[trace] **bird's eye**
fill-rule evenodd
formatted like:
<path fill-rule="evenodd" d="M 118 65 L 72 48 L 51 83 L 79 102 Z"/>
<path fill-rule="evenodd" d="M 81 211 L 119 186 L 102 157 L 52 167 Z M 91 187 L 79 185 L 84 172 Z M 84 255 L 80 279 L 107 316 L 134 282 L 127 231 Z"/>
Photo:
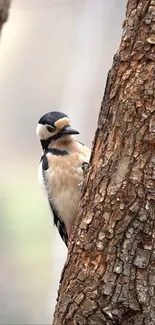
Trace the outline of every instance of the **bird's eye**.
<path fill-rule="evenodd" d="M 47 130 L 50 132 L 53 132 L 55 128 L 51 126 L 47 126 Z"/>

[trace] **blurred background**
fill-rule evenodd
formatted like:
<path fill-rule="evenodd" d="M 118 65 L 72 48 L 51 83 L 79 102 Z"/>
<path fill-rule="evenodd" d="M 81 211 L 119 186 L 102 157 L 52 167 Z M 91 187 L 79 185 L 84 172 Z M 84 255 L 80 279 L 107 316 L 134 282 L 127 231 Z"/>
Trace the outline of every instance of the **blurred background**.
<path fill-rule="evenodd" d="M 35 133 L 36 125 L 40 117 L 48 111 L 57 110 L 67 113 L 71 119 L 73 127 L 80 131 L 79 139 L 90 147 L 93 139 L 108 70 L 111 66 L 113 56 L 118 48 L 122 31 L 122 25 L 125 15 L 126 0 L 13 0 L 8 21 L 3 28 L 0 44 L 0 105 L 1 137 L 0 206 L 0 324 L 51 324 L 61 271 L 66 258 L 67 251 L 57 232 L 54 228 L 50 212 L 39 187 L 37 177 L 37 171 L 41 152 L 41 148 Z"/>

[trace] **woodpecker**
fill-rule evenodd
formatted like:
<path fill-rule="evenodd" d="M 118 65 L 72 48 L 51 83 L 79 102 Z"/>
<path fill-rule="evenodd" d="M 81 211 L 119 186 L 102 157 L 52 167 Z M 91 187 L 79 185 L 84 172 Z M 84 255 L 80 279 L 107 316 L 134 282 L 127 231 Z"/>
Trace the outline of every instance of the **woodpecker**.
<path fill-rule="evenodd" d="M 36 133 L 40 140 L 43 152 L 40 160 L 38 178 L 39 178 L 39 182 L 48 201 L 53 215 L 54 224 L 56 225 L 60 235 L 67 247 L 68 245 L 77 211 L 81 192 L 80 188 L 85 174 L 86 166 L 88 166 L 90 158 L 90 149 L 76 140 L 75 135 L 80 133 L 71 127 L 69 118 L 66 114 L 56 111 L 52 111 L 42 116 L 39 121 L 37 126 Z"/>

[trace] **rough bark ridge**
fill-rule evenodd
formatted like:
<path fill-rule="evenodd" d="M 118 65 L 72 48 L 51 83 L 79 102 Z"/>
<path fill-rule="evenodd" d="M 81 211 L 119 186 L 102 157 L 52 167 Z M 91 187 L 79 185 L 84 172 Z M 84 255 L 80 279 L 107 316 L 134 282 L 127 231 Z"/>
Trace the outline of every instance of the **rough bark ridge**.
<path fill-rule="evenodd" d="M 7 21 L 8 17 L 8 13 L 11 2 L 11 0 L 0 0 L 0 31 L 1 33 L 2 25 Z"/>
<path fill-rule="evenodd" d="M 127 14 L 124 26 L 124 31 L 120 47 L 114 58 L 113 66 L 108 76 L 106 89 L 101 108 L 91 159 L 91 167 L 86 178 L 85 185 L 73 234 L 74 241 L 71 245 L 62 277 L 53 325 L 69 325 L 74 324 L 85 325 L 115 324 L 130 325 L 155 324 L 155 184 L 155 0 L 128 0 Z"/>

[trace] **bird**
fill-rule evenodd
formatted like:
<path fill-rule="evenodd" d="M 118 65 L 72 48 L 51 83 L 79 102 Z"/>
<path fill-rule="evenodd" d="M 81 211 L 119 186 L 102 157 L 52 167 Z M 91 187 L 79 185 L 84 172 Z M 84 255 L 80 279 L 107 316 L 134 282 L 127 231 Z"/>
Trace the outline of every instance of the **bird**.
<path fill-rule="evenodd" d="M 91 151 L 89 148 L 77 140 L 75 136 L 79 134 L 79 132 L 71 127 L 71 124 L 69 118 L 65 113 L 53 111 L 42 116 L 39 120 L 37 125 L 36 132 L 41 144 L 42 149 L 42 153 L 38 171 L 38 176 L 39 182 L 49 204 L 53 217 L 53 221 L 57 228 L 62 239 L 68 248 L 71 239 L 72 229 L 76 216 L 81 194 L 81 184 L 83 184 L 83 180 L 86 172 L 89 166 Z"/>

